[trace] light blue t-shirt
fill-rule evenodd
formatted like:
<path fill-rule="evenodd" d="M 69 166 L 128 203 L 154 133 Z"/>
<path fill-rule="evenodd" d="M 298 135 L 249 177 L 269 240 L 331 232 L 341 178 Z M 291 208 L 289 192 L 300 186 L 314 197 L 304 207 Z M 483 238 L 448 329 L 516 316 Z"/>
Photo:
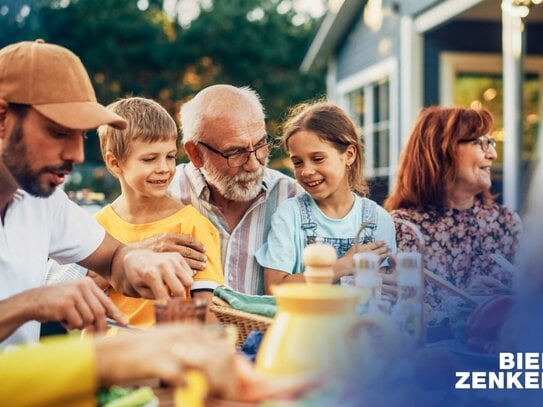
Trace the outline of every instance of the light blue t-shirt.
<path fill-rule="evenodd" d="M 289 198 L 278 207 L 271 220 L 271 227 L 267 241 L 257 252 L 255 256 L 261 267 L 275 269 L 293 274 L 303 272 L 302 253 L 305 243 L 305 232 L 301 229 L 302 221 L 300 207 L 296 198 Z M 364 199 L 355 194 L 355 202 L 349 213 L 343 219 L 332 219 L 323 213 L 312 198 L 309 199 L 314 221 L 317 225 L 316 235 L 334 238 L 354 238 L 359 229 L 362 222 L 362 208 Z M 377 227 L 374 233 L 375 241 L 383 240 L 390 248 L 392 253 L 396 253 L 396 237 L 394 224 L 392 218 L 386 210 L 377 204 Z"/>

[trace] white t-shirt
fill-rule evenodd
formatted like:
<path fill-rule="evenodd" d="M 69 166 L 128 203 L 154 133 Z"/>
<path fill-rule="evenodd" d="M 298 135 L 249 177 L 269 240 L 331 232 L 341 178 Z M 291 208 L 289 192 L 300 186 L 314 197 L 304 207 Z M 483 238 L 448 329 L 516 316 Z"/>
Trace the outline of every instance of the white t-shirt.
<path fill-rule="evenodd" d="M 47 271 L 47 261 L 49 257 L 62 264 L 79 262 L 94 252 L 102 242 L 105 236 L 105 231 L 92 217 L 70 200 L 62 190 L 58 189 L 48 198 L 35 198 L 22 190 L 17 191 L 12 202 L 8 206 L 3 224 L 0 222 L 0 301 L 21 292 L 44 285 Z M 5 340 L 1 342 L 0 346 L 39 340 L 40 324 L 34 320 L 24 324 Z"/>

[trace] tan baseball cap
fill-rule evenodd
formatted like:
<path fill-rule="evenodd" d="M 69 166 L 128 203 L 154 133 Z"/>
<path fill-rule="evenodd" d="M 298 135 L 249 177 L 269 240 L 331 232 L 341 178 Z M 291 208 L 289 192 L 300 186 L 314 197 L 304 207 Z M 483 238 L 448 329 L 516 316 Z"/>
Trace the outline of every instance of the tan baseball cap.
<path fill-rule="evenodd" d="M 69 129 L 92 129 L 104 124 L 108 124 L 116 128 L 122 129 L 126 128 L 127 123 L 124 119 L 98 103 L 89 77 L 80 59 L 73 53 L 67 49 L 60 46 L 46 43 L 41 39 L 34 42 L 25 41 L 9 45 L 0 50 L 0 98 L 10 103 L 14 103 L 30 105 L 47 118 Z"/>

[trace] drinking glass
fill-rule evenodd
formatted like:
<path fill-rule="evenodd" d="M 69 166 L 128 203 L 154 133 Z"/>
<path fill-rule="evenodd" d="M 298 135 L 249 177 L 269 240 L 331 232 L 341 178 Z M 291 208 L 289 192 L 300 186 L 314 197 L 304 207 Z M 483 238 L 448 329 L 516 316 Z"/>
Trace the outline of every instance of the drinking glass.
<path fill-rule="evenodd" d="M 204 323 L 207 309 L 207 301 L 201 298 L 180 298 L 175 297 L 165 300 L 158 300 L 154 302 L 155 312 L 155 319 L 157 324 L 176 321 Z"/>

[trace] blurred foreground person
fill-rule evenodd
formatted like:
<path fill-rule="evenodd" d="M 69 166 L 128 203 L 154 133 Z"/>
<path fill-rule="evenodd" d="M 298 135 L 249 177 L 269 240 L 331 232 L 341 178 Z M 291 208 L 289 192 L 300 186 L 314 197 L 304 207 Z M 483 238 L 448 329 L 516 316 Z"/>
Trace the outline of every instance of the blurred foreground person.
<path fill-rule="evenodd" d="M 506 316 L 506 320 L 500 330 L 498 350 L 502 352 L 514 352 L 517 358 L 522 358 L 528 352 L 535 352 L 534 355 L 543 355 L 543 213 L 541 209 L 543 205 L 543 164 L 539 162 L 531 180 L 527 203 L 527 210 L 524 217 L 525 231 L 522 237 L 515 263 L 520 272 L 516 287 L 513 306 Z M 540 363 L 538 368 L 534 371 L 540 380 L 537 387 L 540 390 L 517 390 L 508 395 L 512 405 L 541 406 L 541 392 L 543 378 L 541 374 L 543 367 Z M 540 357 L 537 362 L 542 362 Z"/>
<path fill-rule="evenodd" d="M 424 267 L 444 278 L 457 287 L 462 289 L 469 288 L 474 290 L 504 288 L 511 286 L 513 275 L 491 259 L 490 255 L 497 253 L 512 261 L 516 251 L 522 227 L 520 217 L 515 212 L 494 202 L 490 192 L 492 163 L 497 157 L 496 142 L 490 135 L 493 123 L 491 113 L 485 109 L 433 107 L 424 108 L 420 114 L 401 157 L 396 183 L 392 192 L 383 205 L 396 220 L 406 220 L 416 225 L 423 234 L 425 246 Z M 408 227 L 400 225 L 397 235 L 399 251 L 411 251 L 417 247 L 418 242 L 413 232 Z M 425 299 L 433 308 L 441 305 L 443 292 L 428 284 Z"/>
<path fill-rule="evenodd" d="M 69 200 L 64 192 L 58 188 L 76 165 L 84 161 L 83 143 L 86 131 L 107 124 L 121 129 L 126 127 L 126 121 L 97 102 L 89 77 L 78 57 L 67 49 L 40 41 L 15 43 L 0 50 L 0 155 L 6 172 L 1 176 L 14 182 L 2 186 L 0 257 L 0 342 L 0 346 L 28 341 L 38 341 L 40 322 L 59 320 L 69 329 L 90 326 L 99 331 L 106 330 L 106 315 L 125 325 L 127 320 L 89 277 L 71 282 L 44 287 L 47 259 L 51 258 L 60 263 L 77 263 L 100 274 L 118 291 L 126 295 L 150 298 L 166 298 L 170 295 L 181 295 L 193 284 L 192 271 L 178 253 L 155 253 L 149 250 L 128 248 L 109 235 L 85 211 Z"/>
<path fill-rule="evenodd" d="M 174 324 L 164 326 L 148 331 L 107 338 L 83 339 L 57 337 L 37 346 L 25 347 L 0 354 L 0 404 L 14 407 L 47 406 L 82 407 L 96 405 L 96 390 L 101 387 L 150 379 L 158 379 L 171 386 L 185 386 L 185 374 L 190 370 L 197 370 L 203 373 L 209 385 L 209 395 L 227 400 L 260 401 L 276 397 L 282 397 L 303 390 L 311 382 L 303 380 L 288 383 L 282 380 L 264 380 L 244 357 L 233 353 L 231 344 L 217 338 L 214 333 L 199 326 Z"/>

